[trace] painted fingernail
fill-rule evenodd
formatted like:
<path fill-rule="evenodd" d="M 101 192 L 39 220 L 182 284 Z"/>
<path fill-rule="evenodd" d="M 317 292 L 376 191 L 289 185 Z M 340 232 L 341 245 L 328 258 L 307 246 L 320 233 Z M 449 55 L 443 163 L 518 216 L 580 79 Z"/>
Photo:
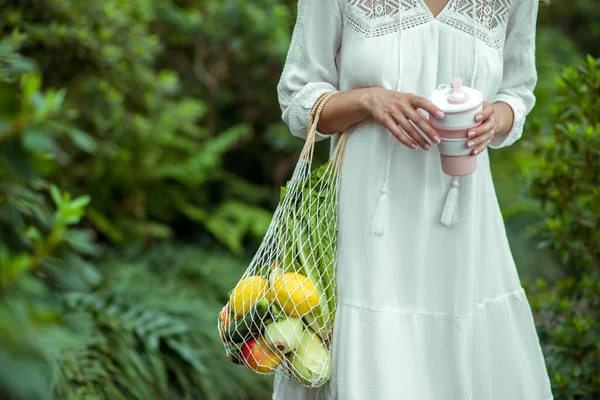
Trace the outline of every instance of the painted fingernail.
<path fill-rule="evenodd" d="M 473 141 L 469 141 L 467 144 L 468 147 L 470 148 L 474 146 L 474 142 Z"/>
<path fill-rule="evenodd" d="M 436 135 L 433 139 L 433 141 L 437 144 L 439 144 L 441 141 L 442 140 L 438 137 Z"/>
<path fill-rule="evenodd" d="M 472 130 L 468 132 L 468 136 L 469 138 L 473 137 L 476 133 L 474 130 Z"/>
<path fill-rule="evenodd" d="M 416 149 L 417 147 L 417 145 L 415 144 L 413 144 L 411 145 L 412 149 Z"/>
<path fill-rule="evenodd" d="M 479 152 L 476 148 L 473 152 L 473 155 L 477 155 Z"/>
<path fill-rule="evenodd" d="M 431 148 L 432 147 L 428 144 L 425 144 L 424 147 L 428 152 Z"/>
<path fill-rule="evenodd" d="M 480 114 L 476 116 L 475 119 L 477 122 L 481 121 L 483 118 L 484 117 Z"/>
<path fill-rule="evenodd" d="M 444 113 L 441 111 L 437 111 L 435 114 L 436 118 L 440 119 L 444 118 Z"/>

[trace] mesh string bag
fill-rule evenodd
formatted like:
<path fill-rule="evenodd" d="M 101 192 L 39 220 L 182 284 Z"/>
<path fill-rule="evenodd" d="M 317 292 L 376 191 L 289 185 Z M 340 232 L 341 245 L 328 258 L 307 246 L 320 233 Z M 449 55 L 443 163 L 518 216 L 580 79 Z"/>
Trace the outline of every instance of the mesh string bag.
<path fill-rule="evenodd" d="M 217 325 L 227 357 L 234 363 L 248 367 L 261 374 L 282 374 L 308 387 L 319 387 L 329 379 L 331 372 L 331 353 L 335 312 L 337 308 L 335 278 L 337 259 L 336 243 L 339 182 L 347 133 L 341 135 L 329 160 L 317 168 L 312 169 L 312 163 L 317 124 L 324 105 L 336 92 L 323 94 L 311 111 L 305 144 L 291 178 L 281 190 L 280 200 L 268 230 L 258 250 L 238 283 L 229 293 L 229 299 L 219 314 Z"/>

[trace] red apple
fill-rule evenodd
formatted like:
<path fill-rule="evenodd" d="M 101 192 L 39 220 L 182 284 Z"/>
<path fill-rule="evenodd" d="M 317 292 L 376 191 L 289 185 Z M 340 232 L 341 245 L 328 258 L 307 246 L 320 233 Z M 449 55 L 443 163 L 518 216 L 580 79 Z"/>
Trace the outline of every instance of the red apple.
<path fill-rule="evenodd" d="M 222 341 L 227 342 L 226 338 L 225 337 L 225 333 L 229 326 L 231 322 L 230 319 L 228 307 L 229 306 L 225 305 L 220 312 L 218 320 L 219 320 L 219 329 Z"/>
<path fill-rule="evenodd" d="M 274 352 L 267 346 L 262 338 L 251 338 L 243 344 L 241 351 L 243 359 L 250 368 L 259 373 L 268 373 L 273 371 L 280 365 L 283 360 L 282 357 Z"/>

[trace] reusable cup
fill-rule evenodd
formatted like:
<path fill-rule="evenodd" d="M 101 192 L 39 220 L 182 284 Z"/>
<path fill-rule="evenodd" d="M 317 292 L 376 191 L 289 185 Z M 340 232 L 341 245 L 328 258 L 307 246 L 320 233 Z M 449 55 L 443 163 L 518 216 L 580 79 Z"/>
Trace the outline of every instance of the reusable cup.
<path fill-rule="evenodd" d="M 472 149 L 467 147 L 467 132 L 481 123 L 475 121 L 475 115 L 482 110 L 482 94 L 476 89 L 463 86 L 461 77 L 452 78 L 450 85 L 442 84 L 433 92 L 430 98 L 433 103 L 444 112 L 444 118 L 438 120 L 430 115 L 429 120 L 432 127 L 440 134 L 441 142 L 437 145 L 440 153 L 442 169 L 447 175 L 456 176 L 468 175 L 474 172 L 477 166 L 477 157 L 471 154 Z"/>

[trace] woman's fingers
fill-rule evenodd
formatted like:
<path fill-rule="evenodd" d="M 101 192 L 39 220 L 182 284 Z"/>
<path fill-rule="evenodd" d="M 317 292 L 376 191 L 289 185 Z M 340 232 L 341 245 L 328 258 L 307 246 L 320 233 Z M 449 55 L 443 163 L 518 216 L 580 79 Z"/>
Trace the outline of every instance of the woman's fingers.
<path fill-rule="evenodd" d="M 481 135 L 486 133 L 495 128 L 496 124 L 496 120 L 494 118 L 490 118 L 486 120 L 482 123 L 482 124 L 476 127 L 469 130 L 467 134 L 470 139 L 477 139 L 477 137 Z"/>
<path fill-rule="evenodd" d="M 402 131 L 396 122 L 391 116 L 387 115 L 382 122 L 385 127 L 402 143 L 408 147 L 412 149 L 416 149 L 417 147 L 416 143 L 412 140 L 406 135 Z"/>
<path fill-rule="evenodd" d="M 477 152 L 483 151 L 482 150 L 486 147 L 485 143 L 493 138 L 494 134 L 494 129 L 493 129 L 489 131 L 473 139 L 472 139 L 467 142 L 467 147 L 471 148 L 478 151 Z M 477 153 L 472 153 L 475 154 Z"/>
<path fill-rule="evenodd" d="M 491 137 L 481 144 L 475 148 L 472 152 L 473 155 L 476 155 L 480 153 L 488 146 L 492 139 L 493 139 L 494 135 L 492 133 Z"/>
<path fill-rule="evenodd" d="M 423 109 L 431 115 L 438 119 L 442 119 L 444 116 L 444 112 L 436 106 L 430 101 L 423 97 L 419 96 L 413 96 L 410 101 L 410 102 L 414 109 L 419 108 Z"/>
<path fill-rule="evenodd" d="M 394 117 L 398 123 L 411 138 L 421 147 L 426 150 L 430 150 L 431 147 L 427 141 L 423 137 L 414 127 L 404 115 L 394 115 Z"/>
<path fill-rule="evenodd" d="M 475 119 L 476 122 L 484 121 L 488 119 L 494 114 L 495 110 L 488 102 L 483 102 L 483 110 L 476 114 Z"/>
<path fill-rule="evenodd" d="M 435 143 L 438 144 L 441 140 L 438 133 L 433 129 L 427 120 L 418 110 L 413 110 L 408 113 L 408 117 L 415 125 L 419 127 L 419 129 Z"/>

